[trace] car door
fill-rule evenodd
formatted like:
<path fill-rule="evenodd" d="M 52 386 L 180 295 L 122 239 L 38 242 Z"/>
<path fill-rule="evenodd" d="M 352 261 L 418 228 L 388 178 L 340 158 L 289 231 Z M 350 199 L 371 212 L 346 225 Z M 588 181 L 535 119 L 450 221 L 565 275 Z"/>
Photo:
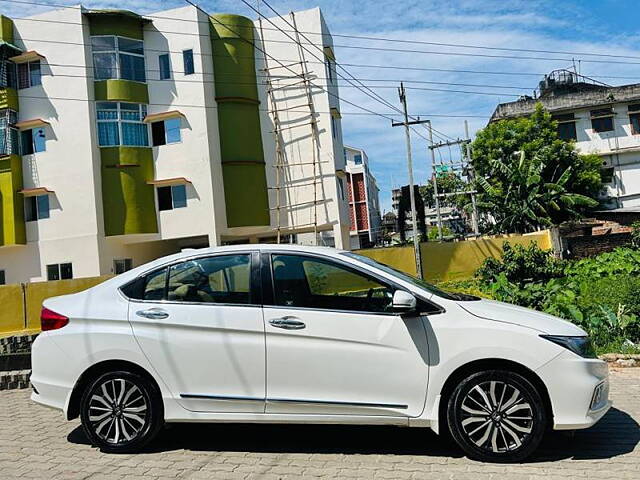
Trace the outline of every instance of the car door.
<path fill-rule="evenodd" d="M 258 280 L 252 273 L 252 264 L 259 261 L 258 253 L 240 252 L 236 253 L 187 259 L 149 273 L 139 280 L 129 306 L 129 319 L 138 343 L 158 374 L 184 408 L 194 411 L 209 412 L 265 412 L 265 338 Z"/>
<path fill-rule="evenodd" d="M 267 355 L 267 413 L 292 414 L 419 416 L 423 412 L 429 372 L 426 333 L 421 319 L 418 315 L 402 317 L 390 311 L 394 287 L 346 264 L 328 257 L 273 252 L 263 255 L 263 288 L 273 287 L 264 306 Z"/>

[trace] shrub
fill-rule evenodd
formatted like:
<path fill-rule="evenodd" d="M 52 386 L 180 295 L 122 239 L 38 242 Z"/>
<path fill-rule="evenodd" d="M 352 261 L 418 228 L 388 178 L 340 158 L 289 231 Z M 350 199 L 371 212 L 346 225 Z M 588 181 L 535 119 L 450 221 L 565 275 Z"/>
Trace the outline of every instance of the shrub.
<path fill-rule="evenodd" d="M 508 282 L 523 286 L 527 283 L 545 281 L 562 276 L 564 269 L 564 262 L 556 258 L 551 251 L 540 249 L 534 241 L 527 247 L 517 244 L 512 246 L 509 242 L 504 242 L 503 247 L 503 259 L 488 258 L 475 273 L 485 286 L 495 282 L 503 275 Z"/>

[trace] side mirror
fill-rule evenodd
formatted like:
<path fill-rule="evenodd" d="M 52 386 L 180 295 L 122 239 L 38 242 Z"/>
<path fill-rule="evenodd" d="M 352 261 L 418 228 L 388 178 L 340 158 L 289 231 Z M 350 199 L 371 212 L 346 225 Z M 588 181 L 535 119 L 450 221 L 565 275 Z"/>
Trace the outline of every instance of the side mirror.
<path fill-rule="evenodd" d="M 402 313 L 406 313 L 411 312 L 416 310 L 417 302 L 416 298 L 410 293 L 402 290 L 396 290 L 393 295 L 392 302 L 392 308 L 394 312 Z"/>

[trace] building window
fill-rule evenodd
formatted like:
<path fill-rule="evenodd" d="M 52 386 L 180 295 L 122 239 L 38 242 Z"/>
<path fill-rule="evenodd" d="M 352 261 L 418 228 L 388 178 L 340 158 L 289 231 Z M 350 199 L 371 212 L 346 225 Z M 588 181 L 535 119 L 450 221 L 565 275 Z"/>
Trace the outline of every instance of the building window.
<path fill-rule="evenodd" d="M 146 81 L 143 41 L 123 37 L 109 36 L 92 36 L 91 39 L 93 55 L 94 69 L 94 77 L 96 80 L 113 79 L 122 79 L 142 82 Z"/>
<path fill-rule="evenodd" d="M 354 163 L 357 165 L 361 165 L 362 163 L 362 155 L 360 154 L 355 154 L 354 157 Z"/>
<path fill-rule="evenodd" d="M 186 189 L 185 185 L 174 185 L 172 186 L 166 186 L 157 188 L 159 210 L 162 211 L 187 207 Z"/>
<path fill-rule="evenodd" d="M 0 285 L 5 285 L 6 283 L 6 281 L 5 270 L 0 270 Z"/>
<path fill-rule="evenodd" d="M 52 281 L 68 279 L 73 279 L 72 263 L 63 263 L 61 264 L 55 264 L 47 265 L 47 280 Z"/>
<path fill-rule="evenodd" d="M 181 141 L 180 123 L 181 124 L 180 118 L 172 118 L 163 121 L 155 122 L 151 124 L 153 146 L 158 146 L 167 144 L 178 143 Z"/>
<path fill-rule="evenodd" d="M 159 57 L 159 64 L 160 80 L 171 79 L 170 62 L 169 54 L 160 54 Z"/>
<path fill-rule="evenodd" d="M 50 218 L 49 196 L 47 195 L 28 196 L 25 200 L 25 219 L 27 222 Z"/>
<path fill-rule="evenodd" d="M 332 117 L 331 120 L 331 126 L 332 136 L 334 139 L 336 138 L 337 126 L 335 117 Z"/>
<path fill-rule="evenodd" d="M 124 273 L 132 269 L 132 259 L 128 258 L 124 259 L 115 259 L 114 262 L 114 272 L 116 275 Z"/>
<path fill-rule="evenodd" d="M 146 105 L 140 104 L 117 102 L 97 102 L 98 146 L 115 146 L 119 145 L 128 146 L 148 146 L 148 132 L 147 125 L 142 122 L 147 113 L 147 109 Z"/>
<path fill-rule="evenodd" d="M 552 117 L 558 124 L 557 129 L 558 137 L 563 140 L 577 140 L 577 136 L 575 120 L 575 116 L 572 112 L 568 114 L 563 114 L 553 115 Z"/>
<path fill-rule="evenodd" d="M 334 79 L 334 70 L 333 63 L 331 59 L 327 59 L 327 73 L 328 79 L 330 83 L 333 83 Z"/>
<path fill-rule="evenodd" d="M 27 155 L 40 152 L 44 152 L 46 149 L 46 136 L 44 128 L 37 128 L 33 129 L 28 129 L 21 132 L 22 148 L 21 155 Z"/>
<path fill-rule="evenodd" d="M 640 134 L 640 104 L 633 104 L 628 106 L 629 117 L 630 121 L 631 129 L 631 133 L 635 135 Z"/>
<path fill-rule="evenodd" d="M 192 49 L 188 49 L 183 51 L 184 74 L 187 75 L 193 74 L 195 70 L 194 69 L 194 62 L 193 51 Z"/>
<path fill-rule="evenodd" d="M 609 184 L 613 183 L 614 179 L 614 168 L 612 167 L 603 167 L 601 170 L 601 179 L 604 184 Z"/>
<path fill-rule="evenodd" d="M 41 85 L 41 69 L 40 60 L 23 63 L 17 65 L 18 79 L 18 88 L 23 89 L 35 86 Z"/>
<path fill-rule="evenodd" d="M 614 131 L 613 117 L 613 113 L 612 108 L 603 108 L 605 109 L 591 110 L 591 117 L 592 127 L 594 131 L 599 133 L 601 132 Z"/>
<path fill-rule="evenodd" d="M 338 181 L 339 193 L 341 200 L 345 200 L 344 186 L 343 179 L 340 177 L 338 177 Z"/>
<path fill-rule="evenodd" d="M 17 115 L 15 111 L 7 109 L 3 110 L 0 110 L 0 155 L 19 154 L 19 131 L 13 126 L 17 121 Z"/>
<path fill-rule="evenodd" d="M 6 87 L 17 88 L 17 73 L 16 71 L 17 65 L 8 59 L 0 60 L 0 87 Z"/>

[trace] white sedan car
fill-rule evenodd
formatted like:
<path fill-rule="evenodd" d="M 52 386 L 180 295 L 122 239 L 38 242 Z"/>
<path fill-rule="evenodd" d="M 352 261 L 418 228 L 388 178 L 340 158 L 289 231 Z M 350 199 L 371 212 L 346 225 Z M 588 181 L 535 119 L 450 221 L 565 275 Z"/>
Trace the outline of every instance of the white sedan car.
<path fill-rule="evenodd" d="M 585 332 L 569 322 L 535 311 L 469 296 L 447 293 L 413 277 L 356 254 L 327 248 L 273 245 L 243 245 L 181 252 L 142 266 L 80 293 L 46 300 L 42 312 L 42 333 L 33 344 L 32 400 L 62 410 L 68 420 L 79 416 L 90 440 L 106 452 L 136 451 L 152 440 L 166 422 L 248 422 L 360 424 L 429 427 L 439 433 L 449 433 L 469 457 L 489 461 L 519 461 L 534 452 L 546 429 L 571 430 L 591 427 L 609 410 L 607 365 L 596 358 Z"/>

